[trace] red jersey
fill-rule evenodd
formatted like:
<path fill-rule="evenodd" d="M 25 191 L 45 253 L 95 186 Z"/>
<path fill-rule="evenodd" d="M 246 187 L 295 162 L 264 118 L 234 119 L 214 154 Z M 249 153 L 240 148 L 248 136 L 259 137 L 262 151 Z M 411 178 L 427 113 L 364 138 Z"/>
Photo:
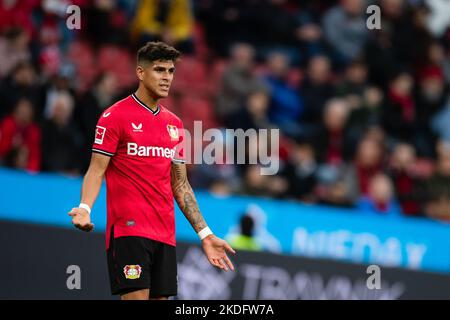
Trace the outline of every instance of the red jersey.
<path fill-rule="evenodd" d="M 131 236 L 140 236 L 175 246 L 175 231 L 174 200 L 171 187 L 171 162 L 184 163 L 184 152 L 181 146 L 183 125 L 181 120 L 171 112 L 162 106 L 158 106 L 157 110 L 153 111 L 133 94 L 115 104 L 103 112 L 99 119 L 96 129 L 95 139 L 92 151 L 112 157 L 105 174 L 107 189 L 107 215 L 106 246 L 108 250 L 111 230 L 114 226 L 114 237 Z"/>
<path fill-rule="evenodd" d="M 20 147 L 20 148 L 24 147 L 27 151 L 28 156 L 26 162 L 26 169 L 35 172 L 39 171 L 41 167 L 41 129 L 34 123 L 30 124 L 24 127 L 19 125 L 13 116 L 6 116 L 0 123 L 0 159 L 4 157 L 15 148 Z"/>

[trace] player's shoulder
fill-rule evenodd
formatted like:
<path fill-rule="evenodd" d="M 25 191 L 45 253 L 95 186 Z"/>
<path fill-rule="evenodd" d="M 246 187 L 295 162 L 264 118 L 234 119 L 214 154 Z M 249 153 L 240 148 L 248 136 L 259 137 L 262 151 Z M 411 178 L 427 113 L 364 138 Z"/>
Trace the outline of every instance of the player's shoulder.
<path fill-rule="evenodd" d="M 113 118 L 118 119 L 123 115 L 127 113 L 127 109 L 129 105 L 130 101 L 130 97 L 129 96 L 127 97 L 122 99 L 116 102 L 102 112 L 101 117 L 105 117 L 105 118 L 109 117 Z"/>

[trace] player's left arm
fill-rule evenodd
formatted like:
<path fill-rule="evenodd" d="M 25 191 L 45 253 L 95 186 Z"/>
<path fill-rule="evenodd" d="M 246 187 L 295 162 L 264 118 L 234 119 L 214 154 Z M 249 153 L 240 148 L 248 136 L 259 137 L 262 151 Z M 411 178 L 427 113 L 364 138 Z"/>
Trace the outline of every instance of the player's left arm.
<path fill-rule="evenodd" d="M 189 183 L 185 164 L 172 163 L 171 168 L 171 184 L 174 197 L 179 207 L 196 232 L 198 233 L 208 226 L 207 225 L 201 213 L 192 188 Z M 228 257 L 226 251 L 230 252 L 234 254 L 235 252 L 227 242 L 217 237 L 213 234 L 210 234 L 202 240 L 202 247 L 208 259 L 211 264 L 226 271 L 229 269 L 234 270 L 234 266 Z"/>

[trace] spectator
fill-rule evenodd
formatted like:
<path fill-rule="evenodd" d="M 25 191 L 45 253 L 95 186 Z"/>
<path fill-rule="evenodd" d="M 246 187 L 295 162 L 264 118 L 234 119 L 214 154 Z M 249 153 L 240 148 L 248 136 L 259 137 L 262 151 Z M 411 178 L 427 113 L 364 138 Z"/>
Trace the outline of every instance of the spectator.
<path fill-rule="evenodd" d="M 252 232 L 252 237 L 257 243 L 261 248 L 261 250 L 277 253 L 281 253 L 281 247 L 280 243 L 267 229 L 267 215 L 264 210 L 254 203 L 249 203 L 242 216 L 250 217 L 253 221 Z M 227 239 L 232 238 L 236 235 L 241 234 L 241 229 L 239 225 L 231 227 L 226 237 Z"/>
<path fill-rule="evenodd" d="M 34 114 L 35 118 L 39 121 L 43 114 L 42 105 L 43 107 L 44 96 L 42 88 L 38 83 L 37 75 L 33 66 L 28 62 L 22 62 L 17 65 L 10 75 L 1 83 L 0 90 L 0 101 L 1 105 L 0 112 L 0 116 L 11 113 L 13 108 L 17 103 L 18 100 L 22 98 L 27 98 L 35 109 Z"/>
<path fill-rule="evenodd" d="M 297 144 L 293 144 L 288 160 L 282 172 L 283 176 L 287 179 L 289 187 L 287 191 L 289 197 L 306 202 L 315 202 L 315 196 L 314 194 L 316 185 L 318 165 L 316 161 L 314 149 L 311 145 L 305 142 L 302 142 Z"/>
<path fill-rule="evenodd" d="M 413 70 L 424 58 L 427 51 L 432 41 L 432 37 L 426 26 L 427 12 L 425 6 L 412 6 L 409 1 L 401 0 L 382 0 L 380 3 L 382 15 L 381 16 L 383 28 L 387 31 L 387 40 L 393 44 L 393 53 L 397 67 Z"/>
<path fill-rule="evenodd" d="M 320 15 L 314 7 L 312 3 L 303 4 L 308 8 L 300 8 L 299 13 L 296 14 L 297 26 L 295 30 L 295 35 L 298 42 L 300 54 L 300 64 L 303 68 L 306 64 L 306 63 L 318 55 L 326 54 L 326 44 L 324 40 L 323 31 L 320 22 Z"/>
<path fill-rule="evenodd" d="M 383 160 L 383 149 L 381 145 L 377 142 L 370 139 L 366 139 L 361 141 L 358 148 L 356 157 L 355 162 L 355 167 L 358 179 L 360 192 L 364 195 L 367 195 L 369 190 L 369 182 L 373 176 L 374 176 L 382 170 Z"/>
<path fill-rule="evenodd" d="M 240 232 L 231 236 L 228 240 L 231 246 L 239 250 L 256 251 L 261 251 L 262 249 L 261 245 L 258 242 L 253 236 L 255 223 L 252 217 L 245 214 L 240 217 Z"/>
<path fill-rule="evenodd" d="M 39 62 L 40 70 L 44 79 L 48 79 L 55 75 L 59 70 L 63 62 L 63 51 L 67 49 L 67 46 L 73 33 L 68 30 L 65 19 L 67 15 L 66 11 L 69 4 L 67 0 L 61 1 L 45 0 L 47 1 L 42 1 L 42 6 L 34 13 L 34 19 L 36 22 L 36 34 L 35 38 L 39 41 L 34 43 L 36 54 L 36 58 Z"/>
<path fill-rule="evenodd" d="M 427 200 L 425 210 L 427 216 L 434 219 L 446 221 L 450 221 L 450 143 L 440 141 L 437 145 L 438 158 L 436 171 L 426 184 L 427 192 Z"/>
<path fill-rule="evenodd" d="M 288 186 L 287 180 L 282 177 L 277 176 L 273 176 L 261 175 L 261 165 L 249 165 L 246 170 L 244 174 L 244 178 L 242 192 L 243 194 L 256 196 L 267 197 L 284 197 L 287 190 Z"/>
<path fill-rule="evenodd" d="M 436 138 L 433 132 L 431 124 L 435 115 L 445 107 L 447 97 L 443 73 L 438 67 L 430 67 L 424 71 L 422 76 L 419 80 L 419 85 L 418 92 L 416 97 L 417 109 L 416 134 L 420 140 L 417 143 L 419 154 L 426 157 L 431 158 L 435 156 L 432 146 L 436 145 Z"/>
<path fill-rule="evenodd" d="M 448 60 L 446 57 L 445 48 L 441 43 L 437 41 L 433 41 L 427 49 L 424 56 L 422 61 L 418 64 L 417 69 L 415 76 L 419 78 L 419 79 L 427 74 L 431 70 L 438 69 L 443 75 L 445 80 L 446 76 L 444 75 L 445 69 L 445 65 Z"/>
<path fill-rule="evenodd" d="M 299 121 L 303 111 L 303 102 L 295 89 L 290 86 L 287 80 L 287 76 L 289 69 L 290 63 L 287 56 L 280 52 L 275 52 L 270 54 L 266 62 L 267 69 L 267 73 L 264 78 L 270 89 L 271 95 L 271 103 L 269 111 L 269 117 L 273 123 L 279 127 L 283 133 L 294 138 L 299 137 L 302 133 Z"/>
<path fill-rule="evenodd" d="M 392 217 L 397 217 L 401 216 L 402 212 L 400 207 L 395 199 L 393 186 L 391 181 L 387 175 L 383 174 L 378 174 L 371 178 L 369 185 L 368 195 L 361 198 L 358 203 L 358 207 L 363 213 L 380 215 Z"/>
<path fill-rule="evenodd" d="M 365 131 L 362 136 L 364 140 L 365 139 L 371 140 L 377 143 L 378 145 L 383 146 L 387 144 L 387 136 L 384 130 L 379 126 L 375 125 L 370 125 L 372 126 L 367 127 Z"/>
<path fill-rule="evenodd" d="M 358 194 L 359 196 L 356 177 L 353 175 L 351 166 L 344 166 L 341 168 L 331 167 L 319 168 L 318 175 L 318 186 L 316 191 L 318 200 L 318 203 L 337 207 L 353 208 L 357 200 Z"/>
<path fill-rule="evenodd" d="M 82 139 L 80 135 L 75 128 L 71 119 L 74 106 L 74 102 L 71 96 L 67 93 L 57 93 L 50 104 L 50 117 L 42 124 L 42 135 L 43 139 L 42 146 L 43 157 L 42 162 L 42 170 L 56 172 L 71 174 L 80 174 L 80 159 Z"/>
<path fill-rule="evenodd" d="M 91 5 L 86 8 L 86 30 L 85 35 L 94 47 L 98 47 L 105 44 L 109 44 L 122 45 L 127 43 L 127 21 L 125 12 L 118 7 L 116 1 L 112 0 L 95 0 Z"/>
<path fill-rule="evenodd" d="M 326 101 L 335 95 L 335 89 L 331 81 L 332 76 L 329 58 L 322 55 L 314 57 L 309 61 L 305 79 L 301 87 L 300 93 L 303 98 L 305 110 L 302 119 L 302 125 L 314 128 L 322 122 L 323 116 L 323 110 Z"/>
<path fill-rule="evenodd" d="M 248 96 L 245 108 L 241 111 L 234 115 L 230 116 L 229 127 L 233 129 L 241 129 L 246 130 L 251 128 L 256 129 L 267 129 L 274 126 L 270 122 L 268 115 L 268 111 L 269 107 L 270 99 L 269 93 L 261 88 L 254 91 Z"/>
<path fill-rule="evenodd" d="M 93 88 L 84 94 L 80 99 L 74 113 L 74 117 L 79 127 L 84 138 L 83 155 L 82 159 L 83 167 L 82 165 L 83 170 L 87 168 L 90 162 L 89 151 L 91 149 L 93 141 L 94 141 L 95 129 L 98 119 L 102 112 L 112 104 L 117 99 L 117 77 L 112 73 L 103 73 L 97 79 Z"/>
<path fill-rule="evenodd" d="M 39 5 L 39 1 L 33 0 L 28 1 L 10 0 L 7 1 L 3 0 L 0 3 L 0 33 L 11 27 L 19 27 L 23 28 L 30 37 L 35 31 L 35 29 L 32 20 L 32 13 L 35 8 Z"/>
<path fill-rule="evenodd" d="M 389 172 L 393 182 L 395 192 L 397 195 L 399 203 L 404 214 L 410 216 L 420 216 L 422 213 L 423 192 L 422 187 L 423 182 L 416 169 L 416 153 L 414 148 L 411 144 L 400 143 L 394 147 L 392 154 Z"/>
<path fill-rule="evenodd" d="M 296 65 L 299 63 L 298 56 L 298 41 L 296 33 L 298 23 L 293 11 L 289 9 L 289 5 L 287 0 L 265 0 L 253 5 L 254 9 L 252 13 L 253 17 L 250 18 L 252 25 L 254 44 L 257 49 L 265 55 L 274 49 L 283 50 L 291 62 Z"/>
<path fill-rule="evenodd" d="M 141 0 L 136 11 L 136 15 L 132 23 L 131 28 L 132 36 L 136 39 L 139 44 L 143 44 L 149 41 L 155 41 L 159 40 L 167 43 L 186 53 L 192 53 L 194 49 L 192 40 L 193 32 L 193 13 L 191 9 L 191 0 L 163 0 L 159 1 L 149 0 Z"/>
<path fill-rule="evenodd" d="M 374 30 L 374 35 L 369 39 L 364 51 L 364 58 L 367 62 L 369 73 L 369 80 L 377 86 L 381 88 L 385 91 L 389 82 L 389 81 L 398 69 L 399 62 L 398 62 L 395 43 L 390 39 L 390 35 L 388 31 L 384 29 L 379 30 Z"/>
<path fill-rule="evenodd" d="M 350 96 L 357 100 L 356 103 L 352 103 L 352 107 L 357 107 L 360 103 L 359 99 L 363 94 L 368 85 L 367 81 L 368 72 L 366 64 L 364 62 L 357 60 L 353 61 L 346 67 L 344 77 L 337 89 L 337 93 L 342 96 Z"/>
<path fill-rule="evenodd" d="M 318 160 L 321 163 L 337 166 L 343 163 L 348 156 L 346 153 L 347 140 L 345 129 L 349 111 L 349 106 L 346 100 L 338 98 L 335 98 L 328 101 L 325 108 L 323 116 L 323 124 L 314 138 L 316 151 Z"/>
<path fill-rule="evenodd" d="M 362 0 L 341 0 L 339 5 L 332 8 L 326 13 L 323 19 L 323 26 L 326 39 L 333 49 L 334 49 L 336 61 L 341 64 L 345 64 L 359 56 L 366 42 L 368 34 L 368 30 L 366 26 L 366 20 L 364 14 L 365 7 Z"/>
<path fill-rule="evenodd" d="M 318 179 L 318 197 L 322 203 L 348 207 L 352 207 L 359 198 L 361 194 L 365 196 L 368 192 L 368 185 L 371 178 L 376 174 L 382 172 L 384 134 L 376 127 L 370 127 L 362 136 L 356 144 L 356 154 L 353 156 L 352 142 L 344 142 L 345 148 L 343 155 L 345 154 L 344 159 L 354 157 L 352 162 L 345 161 L 325 163 L 320 165 L 317 173 Z M 343 114 L 334 116 L 330 113 L 329 115 L 330 123 L 334 125 L 342 123 Z M 335 155 L 331 159 L 340 154 L 332 151 L 331 155 Z M 332 107 L 341 112 L 342 106 L 338 107 Z M 330 150 L 340 150 L 334 147 Z M 317 145 L 324 144 L 321 142 L 317 143 Z M 331 153 L 325 153 L 326 156 Z M 335 101 L 343 101 L 338 99 Z"/>
<path fill-rule="evenodd" d="M 348 125 L 351 128 L 358 128 L 361 133 L 365 128 L 367 128 L 371 126 L 380 124 L 380 118 L 383 107 L 384 99 L 383 93 L 378 87 L 374 86 L 369 86 L 365 88 L 362 94 L 362 98 L 361 105 L 358 105 L 356 108 L 352 109 L 349 116 Z"/>
<path fill-rule="evenodd" d="M 415 101 L 412 92 L 414 81 L 410 74 L 405 72 L 403 72 L 396 75 L 390 83 L 389 86 L 386 105 L 382 113 L 382 120 L 383 126 L 387 133 L 394 139 L 404 141 L 413 142 L 415 133 L 414 128 L 416 117 L 416 110 Z"/>
<path fill-rule="evenodd" d="M 44 108 L 44 112 L 43 116 L 47 119 L 50 118 L 51 110 L 54 98 L 61 93 L 66 93 L 73 97 L 77 94 L 76 93 L 73 87 L 74 80 L 75 74 L 73 67 L 70 65 L 63 65 L 56 74 L 52 76 L 46 84 L 46 102 Z"/>
<path fill-rule="evenodd" d="M 20 99 L 14 108 L 13 113 L 3 119 L 0 124 L 0 158 L 3 163 L 8 166 L 35 172 L 39 171 L 41 167 L 41 132 L 38 126 L 33 120 L 34 109 L 31 101 L 24 99 Z"/>
<path fill-rule="evenodd" d="M 381 122 L 381 113 L 383 109 L 384 100 L 383 93 L 380 89 L 374 86 L 369 86 L 364 91 L 361 104 L 350 111 L 349 117 L 347 123 L 347 129 L 350 146 L 356 145 L 361 136 L 370 128 L 378 127 Z M 354 148 L 348 148 L 351 150 Z"/>
<path fill-rule="evenodd" d="M 375 175 L 382 172 L 382 168 L 383 152 L 382 148 L 383 140 L 383 135 L 375 126 L 365 133 L 357 144 L 356 154 L 352 162 L 345 162 L 339 165 L 335 165 L 323 164 L 319 166 L 317 173 L 318 182 L 317 193 L 320 203 L 344 207 L 353 207 L 359 199 L 361 195 L 367 195 L 369 181 Z"/>
<path fill-rule="evenodd" d="M 19 27 L 14 28 L 10 28 L 5 31 L 3 37 L 0 37 L 0 79 L 3 78 L 12 72 L 17 65 L 22 62 L 26 62 L 31 59 L 31 55 L 28 47 L 30 39 L 29 35 L 25 31 L 25 30 Z"/>
<path fill-rule="evenodd" d="M 217 96 L 216 111 L 218 118 L 223 119 L 224 125 L 229 126 L 229 118 L 240 112 L 245 104 L 249 94 L 258 88 L 265 87 L 262 81 L 257 78 L 254 73 L 254 55 L 255 53 L 253 47 L 247 44 L 240 43 L 233 46 L 231 50 L 231 59 L 228 67 L 223 74 L 220 88 Z"/>
<path fill-rule="evenodd" d="M 196 14 L 203 27 L 207 44 L 214 54 L 222 57 L 226 57 L 234 43 L 243 42 L 255 45 L 254 34 L 259 34 L 258 26 L 252 21 L 256 18 L 255 9 L 255 4 L 247 0 L 223 0 L 221 1 L 208 0 L 204 1 L 196 1 Z"/>

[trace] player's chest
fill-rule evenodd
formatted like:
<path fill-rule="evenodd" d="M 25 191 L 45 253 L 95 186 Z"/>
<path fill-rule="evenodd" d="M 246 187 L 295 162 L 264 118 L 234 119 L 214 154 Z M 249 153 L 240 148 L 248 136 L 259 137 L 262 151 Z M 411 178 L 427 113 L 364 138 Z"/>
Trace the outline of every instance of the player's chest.
<path fill-rule="evenodd" d="M 131 118 L 122 124 L 123 135 L 122 136 L 122 143 L 126 144 L 130 143 L 134 143 L 140 146 L 149 147 L 155 146 L 153 147 L 173 148 L 178 143 L 179 137 L 179 129 L 170 119 L 158 118 L 154 116 L 141 118 Z"/>

